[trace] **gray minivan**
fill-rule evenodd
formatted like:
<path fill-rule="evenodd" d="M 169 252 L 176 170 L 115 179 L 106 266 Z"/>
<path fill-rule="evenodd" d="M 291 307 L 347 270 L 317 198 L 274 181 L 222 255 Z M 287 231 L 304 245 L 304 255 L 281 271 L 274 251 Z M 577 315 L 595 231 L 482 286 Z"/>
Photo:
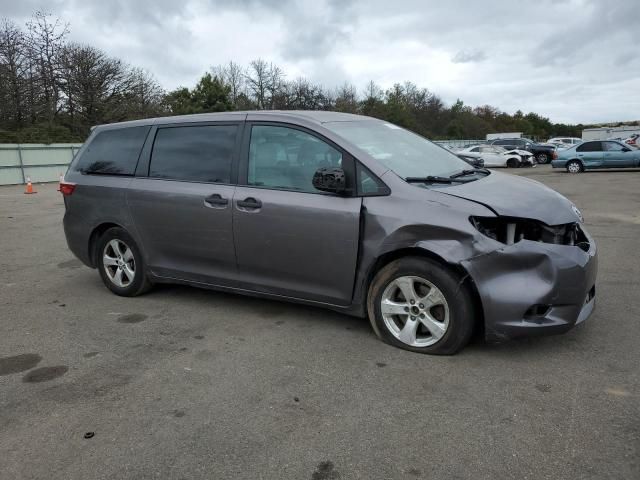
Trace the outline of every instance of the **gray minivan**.
<path fill-rule="evenodd" d="M 376 335 L 395 346 L 422 353 L 451 354 L 465 346 L 475 329 L 492 341 L 526 335 L 564 332 L 587 318 L 594 309 L 597 260 L 595 243 L 583 227 L 581 213 L 569 200 L 536 181 L 471 167 L 450 152 L 409 131 L 384 121 L 356 115 L 315 111 L 262 111 L 207 114 L 150 119 L 95 127 L 70 167 L 61 186 L 65 204 L 64 226 L 69 249 L 88 266 L 98 269 L 106 286 L 117 295 L 134 296 L 143 293 L 155 283 L 170 282 L 316 305 L 358 316 L 368 316 Z"/>

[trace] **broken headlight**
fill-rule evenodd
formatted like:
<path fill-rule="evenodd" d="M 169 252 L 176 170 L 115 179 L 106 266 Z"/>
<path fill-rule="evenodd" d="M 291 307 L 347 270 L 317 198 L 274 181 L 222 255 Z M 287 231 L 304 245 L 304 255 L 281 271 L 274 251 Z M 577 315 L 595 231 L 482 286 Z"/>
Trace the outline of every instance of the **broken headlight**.
<path fill-rule="evenodd" d="M 589 243 L 578 223 L 573 223 L 551 226 L 539 221 L 530 219 L 510 217 L 471 217 L 470 220 L 476 229 L 486 236 L 504 244 L 511 245 L 522 240 L 527 240 L 560 245 L 576 245 L 587 252 L 589 248 Z"/>

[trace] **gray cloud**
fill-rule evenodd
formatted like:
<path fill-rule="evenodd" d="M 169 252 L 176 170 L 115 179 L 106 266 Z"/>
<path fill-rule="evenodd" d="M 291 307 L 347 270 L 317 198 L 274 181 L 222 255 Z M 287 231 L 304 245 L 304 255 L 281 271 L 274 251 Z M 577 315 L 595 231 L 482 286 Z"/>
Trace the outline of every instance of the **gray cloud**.
<path fill-rule="evenodd" d="M 150 70 L 167 89 L 194 84 L 199 76 L 211 66 L 233 60 L 244 65 L 258 56 L 281 66 L 291 79 L 304 75 L 331 88 L 348 80 L 361 89 L 371 79 L 387 89 L 394 83 L 409 80 L 436 93 L 451 104 L 459 97 L 471 105 L 491 104 L 505 111 L 533 111 L 562 122 L 587 122 L 637 119 L 640 104 L 637 86 L 640 75 L 640 33 L 637 0 L 563 0 L 540 0 L 536 2 L 441 0 L 314 0 L 185 0 L 178 2 L 171 0 L 0 0 L 0 15 L 22 24 L 35 9 L 48 10 L 71 24 L 71 40 L 91 44 L 134 65 Z"/>
<path fill-rule="evenodd" d="M 462 63 L 479 62 L 485 60 L 487 57 L 484 51 L 478 50 L 471 51 L 461 50 L 456 53 L 451 60 L 454 63 Z"/>

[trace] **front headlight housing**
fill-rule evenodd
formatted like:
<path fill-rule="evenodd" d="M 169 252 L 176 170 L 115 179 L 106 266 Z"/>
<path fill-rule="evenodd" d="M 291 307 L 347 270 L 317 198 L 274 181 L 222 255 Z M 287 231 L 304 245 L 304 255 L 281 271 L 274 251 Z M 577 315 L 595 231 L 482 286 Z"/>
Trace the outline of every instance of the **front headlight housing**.
<path fill-rule="evenodd" d="M 507 245 L 511 245 L 523 240 L 527 240 L 559 245 L 568 245 L 577 246 L 586 251 L 589 249 L 589 243 L 578 223 L 573 223 L 551 226 L 537 220 L 513 217 L 469 217 L 472 224 L 481 234 Z"/>

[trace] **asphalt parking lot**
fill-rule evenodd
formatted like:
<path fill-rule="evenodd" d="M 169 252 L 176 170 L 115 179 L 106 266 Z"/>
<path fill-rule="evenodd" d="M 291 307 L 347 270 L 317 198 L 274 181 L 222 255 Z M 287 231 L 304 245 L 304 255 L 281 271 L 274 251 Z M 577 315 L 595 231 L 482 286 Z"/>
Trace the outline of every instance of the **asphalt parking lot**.
<path fill-rule="evenodd" d="M 132 299 L 118 298 L 104 288 L 96 272 L 81 265 L 67 249 L 62 228 L 63 202 L 54 185 L 36 185 L 38 195 L 24 196 L 22 186 L 0 187 L 0 477 L 4 479 L 393 479 L 397 478 L 514 479 L 640 479 L 640 171 L 599 172 L 571 175 L 543 166 L 514 172 L 541 181 L 572 199 L 582 210 L 589 230 L 598 241 L 600 259 L 596 313 L 584 324 L 562 336 L 523 340 L 495 346 L 476 342 L 454 357 L 423 356 L 396 349 L 377 340 L 367 321 L 313 308 L 176 286 L 159 287 L 147 295 Z"/>

